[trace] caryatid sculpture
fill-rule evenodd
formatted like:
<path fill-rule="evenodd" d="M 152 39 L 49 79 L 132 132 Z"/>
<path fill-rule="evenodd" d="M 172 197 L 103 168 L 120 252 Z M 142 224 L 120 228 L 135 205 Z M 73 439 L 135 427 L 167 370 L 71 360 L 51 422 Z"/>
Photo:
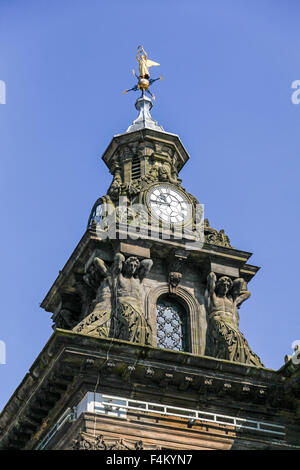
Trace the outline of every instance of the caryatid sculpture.
<path fill-rule="evenodd" d="M 242 278 L 238 278 L 233 281 L 228 276 L 222 276 L 217 280 L 215 273 L 211 272 L 207 278 L 207 289 L 205 295 L 208 314 L 208 338 L 207 354 L 217 358 L 264 367 L 258 356 L 251 350 L 247 341 L 239 329 L 239 316 L 238 309 L 243 302 L 250 297 L 250 292 L 247 291 L 245 282 Z"/>
<path fill-rule="evenodd" d="M 95 299 L 92 306 L 92 312 L 74 328 L 74 331 L 93 336 L 100 337 L 109 337 L 116 338 L 143 344 L 152 344 L 152 332 L 151 327 L 144 314 L 144 310 L 142 304 L 142 294 L 143 280 L 151 268 L 153 263 L 151 259 L 145 259 L 140 261 L 137 257 L 131 256 L 125 260 L 125 257 L 120 253 L 116 253 L 112 266 L 108 267 L 103 260 L 97 257 L 94 258 L 84 278 L 85 282 L 90 286 L 94 286 L 96 281 L 98 285 Z"/>
<path fill-rule="evenodd" d="M 119 252 L 117 261 L 114 268 L 116 286 L 115 290 L 116 302 L 116 309 L 113 317 L 114 327 L 114 337 L 121 339 L 144 344 L 152 344 L 152 333 L 150 325 L 145 317 L 141 301 L 142 297 L 142 283 L 144 278 L 151 268 L 153 264 L 152 259 L 146 259 L 139 261 L 137 257 L 131 256 L 125 260 L 125 257 Z"/>

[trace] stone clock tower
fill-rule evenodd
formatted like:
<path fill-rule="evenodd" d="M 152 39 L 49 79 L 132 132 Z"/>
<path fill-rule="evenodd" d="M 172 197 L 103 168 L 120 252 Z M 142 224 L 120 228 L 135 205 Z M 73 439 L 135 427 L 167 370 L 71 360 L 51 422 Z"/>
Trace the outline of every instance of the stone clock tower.
<path fill-rule="evenodd" d="M 259 268 L 248 263 L 251 253 L 233 247 L 224 231 L 211 227 L 198 200 L 185 189 L 179 176 L 189 157 L 179 137 L 164 130 L 150 115 L 152 101 L 147 96 L 140 76 L 139 87 L 143 91 L 135 106 L 140 114 L 125 133 L 114 136 L 102 157 L 112 176 L 110 188 L 94 203 L 85 233 L 43 301 L 41 306 L 52 315 L 54 332 L 0 416 L 0 449 L 11 449 L 174 450 L 227 449 L 299 449 L 299 411 L 300 367 L 290 357 L 278 372 L 266 368 L 239 329 L 239 314 L 248 306 L 242 305 L 249 297 L 248 284 Z"/>

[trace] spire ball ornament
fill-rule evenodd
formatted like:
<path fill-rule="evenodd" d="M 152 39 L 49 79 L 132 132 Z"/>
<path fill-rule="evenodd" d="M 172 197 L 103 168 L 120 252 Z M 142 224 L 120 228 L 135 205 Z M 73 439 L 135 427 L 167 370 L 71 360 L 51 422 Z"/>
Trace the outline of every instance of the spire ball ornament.
<path fill-rule="evenodd" d="M 139 75 L 136 74 L 135 70 L 133 70 L 133 74 L 137 79 L 138 83 L 133 88 L 125 90 L 123 93 L 125 94 L 131 91 L 137 91 L 138 89 L 142 91 L 142 97 L 146 93 L 150 95 L 154 101 L 155 97 L 149 90 L 149 88 L 156 80 L 162 80 L 161 75 L 159 78 L 151 79 L 150 76 L 149 68 L 153 66 L 159 66 L 160 64 L 154 61 L 148 59 L 148 56 L 142 45 L 139 45 L 137 49 L 137 55 L 136 57 L 139 64 Z"/>

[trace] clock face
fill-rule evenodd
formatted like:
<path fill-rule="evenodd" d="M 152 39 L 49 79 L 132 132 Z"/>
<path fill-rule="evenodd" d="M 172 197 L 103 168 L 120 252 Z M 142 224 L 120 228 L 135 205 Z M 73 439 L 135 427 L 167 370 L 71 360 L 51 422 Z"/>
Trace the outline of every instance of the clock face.
<path fill-rule="evenodd" d="M 190 203 L 183 193 L 179 190 L 170 185 L 158 185 L 150 190 L 148 196 L 148 204 L 152 212 L 160 219 L 164 222 L 175 224 L 181 224 L 185 221 L 190 218 L 191 212 Z"/>
<path fill-rule="evenodd" d="M 99 203 L 94 209 L 90 217 L 89 223 L 89 227 L 91 226 L 93 222 L 96 222 L 96 224 L 99 224 L 103 218 L 104 214 L 104 208 L 102 203 Z"/>

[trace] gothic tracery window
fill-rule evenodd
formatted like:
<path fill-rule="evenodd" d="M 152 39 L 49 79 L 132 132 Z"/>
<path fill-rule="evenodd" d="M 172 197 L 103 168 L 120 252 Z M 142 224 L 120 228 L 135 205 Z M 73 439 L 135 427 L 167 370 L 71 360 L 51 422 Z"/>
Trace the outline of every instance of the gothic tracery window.
<path fill-rule="evenodd" d="M 163 295 L 158 299 L 156 309 L 157 340 L 157 347 L 162 348 L 180 351 L 187 351 L 188 346 L 187 343 L 187 316 L 185 308 L 175 298 L 165 295 Z"/>

